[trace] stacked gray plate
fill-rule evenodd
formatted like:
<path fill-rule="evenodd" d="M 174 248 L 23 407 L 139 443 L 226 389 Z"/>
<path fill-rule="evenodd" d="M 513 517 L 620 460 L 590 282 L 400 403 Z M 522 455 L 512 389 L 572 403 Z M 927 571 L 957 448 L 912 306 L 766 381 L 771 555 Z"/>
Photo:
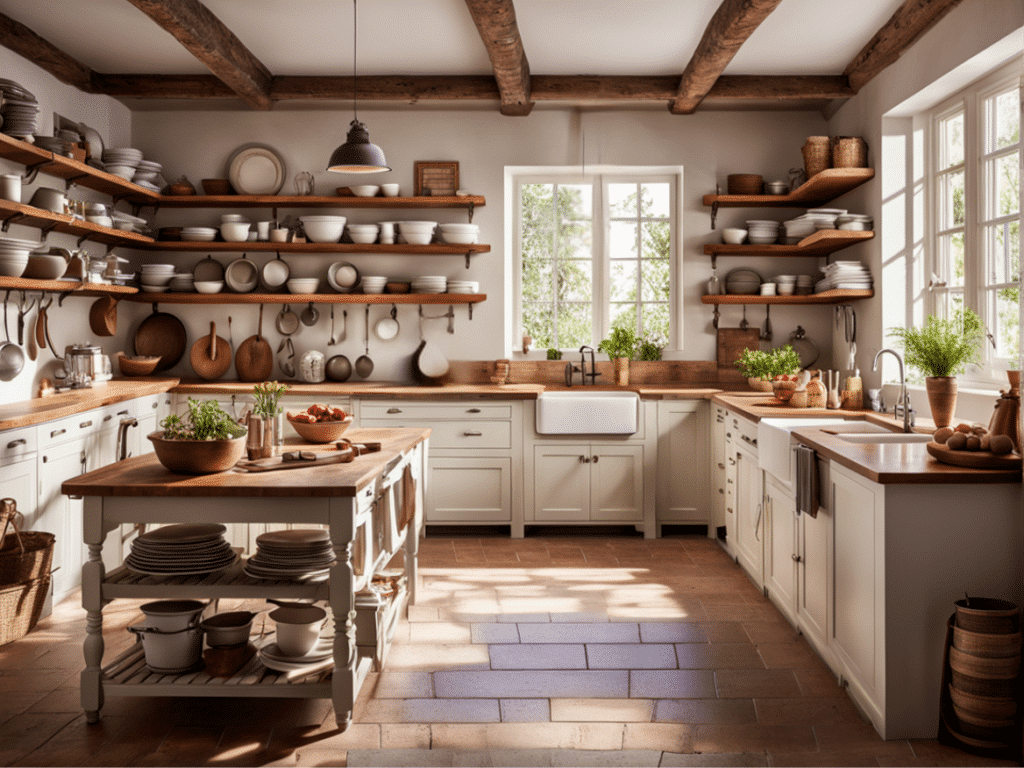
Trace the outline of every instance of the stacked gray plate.
<path fill-rule="evenodd" d="M 244 572 L 251 577 L 261 579 L 294 580 L 325 580 L 330 567 L 336 560 L 328 531 L 320 529 L 292 529 L 265 533 L 257 537 L 257 552 L 245 563 Z"/>
<path fill-rule="evenodd" d="M 224 538 L 225 526 L 218 524 L 181 524 L 164 526 L 145 533 L 134 540 L 125 562 L 128 570 L 145 575 L 158 576 L 187 576 L 205 574 L 224 570 L 237 562 L 238 555 Z"/>
<path fill-rule="evenodd" d="M 38 102 L 33 94 L 14 81 L 0 78 L 0 96 L 2 96 L 2 105 L 0 105 L 0 117 L 2 117 L 2 133 L 25 139 L 34 135 L 36 128 L 36 119 L 39 111 Z"/>

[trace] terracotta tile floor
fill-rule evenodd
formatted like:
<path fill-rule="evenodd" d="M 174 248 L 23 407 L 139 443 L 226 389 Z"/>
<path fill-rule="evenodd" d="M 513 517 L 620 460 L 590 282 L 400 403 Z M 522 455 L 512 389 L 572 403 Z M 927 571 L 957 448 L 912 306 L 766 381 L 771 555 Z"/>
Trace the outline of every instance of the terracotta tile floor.
<path fill-rule="evenodd" d="M 157 765 L 543 766 L 1000 765 L 930 741 L 881 741 L 813 651 L 713 541 L 695 535 L 649 541 L 637 537 L 549 530 L 521 540 L 475 534 L 427 538 L 422 545 L 423 590 L 407 621 L 400 624 L 385 671 L 369 676 L 356 707 L 356 723 L 343 734 L 336 729 L 330 702 L 280 699 L 110 698 L 98 725 L 87 725 L 80 711 L 77 686 L 86 617 L 76 598 L 66 601 L 28 637 L 0 648 L 0 765 L 136 766 Z M 117 601 L 104 613 L 108 653 L 116 653 L 134 640 L 123 628 L 139 619 L 138 602 Z"/>

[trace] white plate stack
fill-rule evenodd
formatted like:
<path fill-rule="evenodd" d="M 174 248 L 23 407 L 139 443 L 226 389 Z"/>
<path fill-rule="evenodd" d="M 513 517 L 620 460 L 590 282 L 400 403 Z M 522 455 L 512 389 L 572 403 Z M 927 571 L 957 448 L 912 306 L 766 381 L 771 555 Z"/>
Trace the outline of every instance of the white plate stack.
<path fill-rule="evenodd" d="M 102 156 L 104 168 L 106 172 L 119 177 L 127 181 L 131 181 L 136 173 L 139 165 L 143 159 L 142 151 L 132 148 L 109 148 L 104 150 Z"/>
<path fill-rule="evenodd" d="M 858 261 L 837 261 L 821 269 L 825 274 L 825 279 L 819 282 L 815 287 L 816 291 L 835 289 L 840 290 L 870 290 L 872 286 L 872 278 L 868 269 Z"/>
<path fill-rule="evenodd" d="M 815 219 L 802 215 L 782 223 L 785 230 L 785 240 L 787 244 L 796 244 L 801 240 L 813 234 L 816 230 Z"/>
<path fill-rule="evenodd" d="M 20 277 L 26 269 L 30 251 L 38 247 L 40 243 L 6 237 L 0 237 L 0 276 L 11 277 Z"/>
<path fill-rule="evenodd" d="M 195 292 L 194 281 L 194 276 L 190 273 L 177 273 L 172 276 L 169 285 L 170 291 L 175 292 Z"/>
<path fill-rule="evenodd" d="M 748 232 L 748 239 L 751 244 L 773 244 L 778 240 L 780 227 L 781 226 L 779 222 L 767 220 L 747 220 Z"/>
<path fill-rule="evenodd" d="M 184 241 L 200 241 L 204 242 L 213 241 L 217 234 L 218 230 L 210 227 L 184 227 L 181 231 L 181 239 Z"/>
<path fill-rule="evenodd" d="M 479 281 L 471 281 L 449 280 L 447 283 L 447 293 L 456 294 L 476 294 L 479 290 Z"/>
<path fill-rule="evenodd" d="M 474 244 L 478 242 L 479 234 L 479 225 L 471 224 L 450 223 L 450 224 L 443 223 L 439 225 L 441 235 L 441 239 L 446 243 L 453 244 Z"/>
<path fill-rule="evenodd" d="M 844 214 L 837 217 L 835 222 L 837 229 L 848 231 L 869 231 L 873 229 L 873 217 L 861 214 Z"/>
<path fill-rule="evenodd" d="M 159 183 L 162 170 L 162 165 L 156 162 L 144 160 L 140 160 L 136 166 L 136 170 L 131 179 L 133 183 L 155 192 L 159 192 L 160 188 Z"/>
<path fill-rule="evenodd" d="M 259 649 L 259 659 L 269 669 L 281 672 L 291 673 L 291 677 L 300 677 L 303 673 L 307 675 L 333 668 L 333 638 L 321 638 L 308 654 L 301 656 L 291 656 L 284 653 L 276 643 L 269 643 Z"/>
<path fill-rule="evenodd" d="M 836 229 L 836 218 L 848 212 L 844 209 L 819 208 L 815 209 L 808 209 L 804 217 L 811 219 L 814 223 L 816 230 L 829 229 Z"/>
<path fill-rule="evenodd" d="M 174 277 L 174 265 L 170 264 L 147 264 L 140 267 L 140 273 L 139 280 L 142 291 L 146 292 L 161 293 L 167 291 Z"/>
<path fill-rule="evenodd" d="M 37 99 L 33 94 L 14 81 L 0 78 L 0 97 L 2 97 L 2 106 L 0 106 L 0 117 L 2 117 L 2 129 L 3 133 L 23 139 L 33 136 L 36 128 L 36 120 L 39 110 Z"/>
<path fill-rule="evenodd" d="M 141 535 L 131 542 L 131 552 L 124 561 L 128 570 L 140 574 L 156 576 L 175 576 L 204 574 L 225 570 L 238 561 L 238 555 L 224 538 L 225 526 L 218 524 L 180 524 L 163 526 Z"/>
<path fill-rule="evenodd" d="M 314 580 L 321 581 L 326 579 L 330 567 L 336 559 L 328 531 L 320 529 L 293 529 L 264 533 L 257 537 L 257 551 L 245 564 L 244 571 L 248 576 L 258 579 L 292 580 L 305 581 Z"/>
<path fill-rule="evenodd" d="M 447 289 L 447 279 L 443 276 L 425 276 L 421 277 L 413 277 L 411 283 L 411 292 L 417 294 L 438 294 L 445 293 Z"/>

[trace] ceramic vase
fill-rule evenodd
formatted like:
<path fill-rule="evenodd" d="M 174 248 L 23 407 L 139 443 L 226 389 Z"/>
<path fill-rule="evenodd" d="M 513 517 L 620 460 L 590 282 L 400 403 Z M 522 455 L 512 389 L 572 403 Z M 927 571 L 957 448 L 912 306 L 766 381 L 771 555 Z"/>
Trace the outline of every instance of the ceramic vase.
<path fill-rule="evenodd" d="M 625 357 L 617 357 L 613 359 L 614 381 L 617 386 L 628 386 L 629 380 L 630 359 Z"/>
<path fill-rule="evenodd" d="M 925 381 L 927 394 L 933 421 L 937 428 L 949 426 L 953 419 L 957 397 L 957 377 L 926 377 Z"/>

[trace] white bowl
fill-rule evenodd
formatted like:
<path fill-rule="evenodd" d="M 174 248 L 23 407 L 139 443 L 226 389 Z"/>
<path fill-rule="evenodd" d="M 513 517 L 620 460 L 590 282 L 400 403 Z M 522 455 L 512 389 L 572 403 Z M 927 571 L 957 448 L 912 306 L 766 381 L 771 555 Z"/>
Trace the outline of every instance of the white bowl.
<path fill-rule="evenodd" d="M 348 229 L 350 233 L 354 232 L 363 233 L 375 233 L 379 232 L 380 226 L 377 224 L 349 224 Z"/>
<path fill-rule="evenodd" d="M 426 233 L 422 234 L 416 233 L 405 233 L 399 236 L 399 242 L 416 245 L 426 245 L 430 243 L 432 239 L 432 234 Z"/>
<path fill-rule="evenodd" d="M 215 232 L 211 233 L 201 232 L 196 232 L 188 233 L 183 231 L 181 234 L 182 241 L 208 242 L 214 240 L 216 236 Z"/>
<path fill-rule="evenodd" d="M 330 266 L 327 273 L 328 281 L 332 288 L 339 293 L 346 293 L 352 290 L 360 283 L 360 279 L 358 269 L 350 263 L 344 262 L 336 262 Z"/>
<path fill-rule="evenodd" d="M 149 287 L 160 287 L 169 285 L 174 277 L 173 274 L 162 275 L 142 273 L 139 279 L 141 285 Z"/>
<path fill-rule="evenodd" d="M 223 222 L 220 228 L 221 235 L 226 242 L 243 242 L 247 241 L 249 234 L 250 224 L 241 222 Z"/>
<path fill-rule="evenodd" d="M 131 180 L 137 171 L 134 166 L 122 165 L 115 165 L 108 164 L 103 167 L 107 173 Z"/>
<path fill-rule="evenodd" d="M 437 226 L 443 232 L 447 232 L 463 234 L 474 234 L 479 233 L 480 225 L 459 223 L 442 223 Z"/>
<path fill-rule="evenodd" d="M 290 268 L 287 262 L 280 259 L 274 259 L 265 263 L 261 270 L 261 280 L 264 286 L 269 289 L 276 289 L 285 285 L 290 276 Z"/>
<path fill-rule="evenodd" d="M 86 221 L 99 225 L 99 226 L 112 227 L 114 221 L 108 216 L 87 216 Z"/>
<path fill-rule="evenodd" d="M 380 184 L 382 194 L 387 197 L 395 197 L 399 196 L 400 189 L 400 185 L 395 183 Z"/>
<path fill-rule="evenodd" d="M 478 234 L 466 234 L 450 232 L 442 232 L 441 236 L 443 241 L 450 244 L 473 244 L 477 243 L 479 236 Z M 411 236 L 406 235 L 407 238 Z"/>
<path fill-rule="evenodd" d="M 215 294 L 221 292 L 225 286 L 224 281 L 194 281 L 193 286 L 198 293 L 207 294 Z"/>
<path fill-rule="evenodd" d="M 376 242 L 377 238 L 377 233 L 350 233 L 350 237 L 353 243 L 358 244 L 371 244 Z"/>
<path fill-rule="evenodd" d="M 222 223 L 232 222 L 241 223 L 248 223 L 248 221 L 243 215 L 239 214 L 222 214 L 221 219 Z"/>
<path fill-rule="evenodd" d="M 401 221 L 397 223 L 399 230 L 402 234 L 424 234 L 422 233 L 432 234 L 437 224 L 436 222 L 424 221 Z"/>
<path fill-rule="evenodd" d="M 292 278 L 287 281 L 287 287 L 289 292 L 293 294 L 312 294 L 317 292 L 320 282 L 319 278 Z"/>
<path fill-rule="evenodd" d="M 749 240 L 751 244 L 773 244 L 777 242 L 778 238 L 776 235 L 759 235 L 749 234 Z"/>
<path fill-rule="evenodd" d="M 784 296 L 793 295 L 795 291 L 795 284 L 777 284 L 777 295 Z"/>
<path fill-rule="evenodd" d="M 21 256 L 14 256 L 10 255 L 0 256 L 0 276 L 9 277 L 20 277 L 24 272 L 27 266 L 28 260 L 28 253 L 27 251 Z"/>
<path fill-rule="evenodd" d="M 360 197 L 372 197 L 378 194 L 381 188 L 377 185 L 356 185 L 354 186 L 350 186 L 350 189 L 355 196 Z"/>
<path fill-rule="evenodd" d="M 186 629 L 206 607 L 205 603 L 195 600 L 186 600 L 162 600 L 143 604 L 140 608 L 146 618 L 145 625 L 164 632 L 173 632 Z"/>
<path fill-rule="evenodd" d="M 722 238 L 724 243 L 729 244 L 742 244 L 747 236 L 747 230 L 736 228 L 727 228 L 722 230 Z"/>
<path fill-rule="evenodd" d="M 339 242 L 344 231 L 345 217 L 320 218 L 300 217 L 305 231 L 310 241 L 316 243 L 328 243 Z"/>
<path fill-rule="evenodd" d="M 316 606 L 279 607 L 268 615 L 276 625 L 276 642 L 283 654 L 291 656 L 302 656 L 310 652 L 316 644 L 322 627 L 326 619 L 326 611 Z"/>

